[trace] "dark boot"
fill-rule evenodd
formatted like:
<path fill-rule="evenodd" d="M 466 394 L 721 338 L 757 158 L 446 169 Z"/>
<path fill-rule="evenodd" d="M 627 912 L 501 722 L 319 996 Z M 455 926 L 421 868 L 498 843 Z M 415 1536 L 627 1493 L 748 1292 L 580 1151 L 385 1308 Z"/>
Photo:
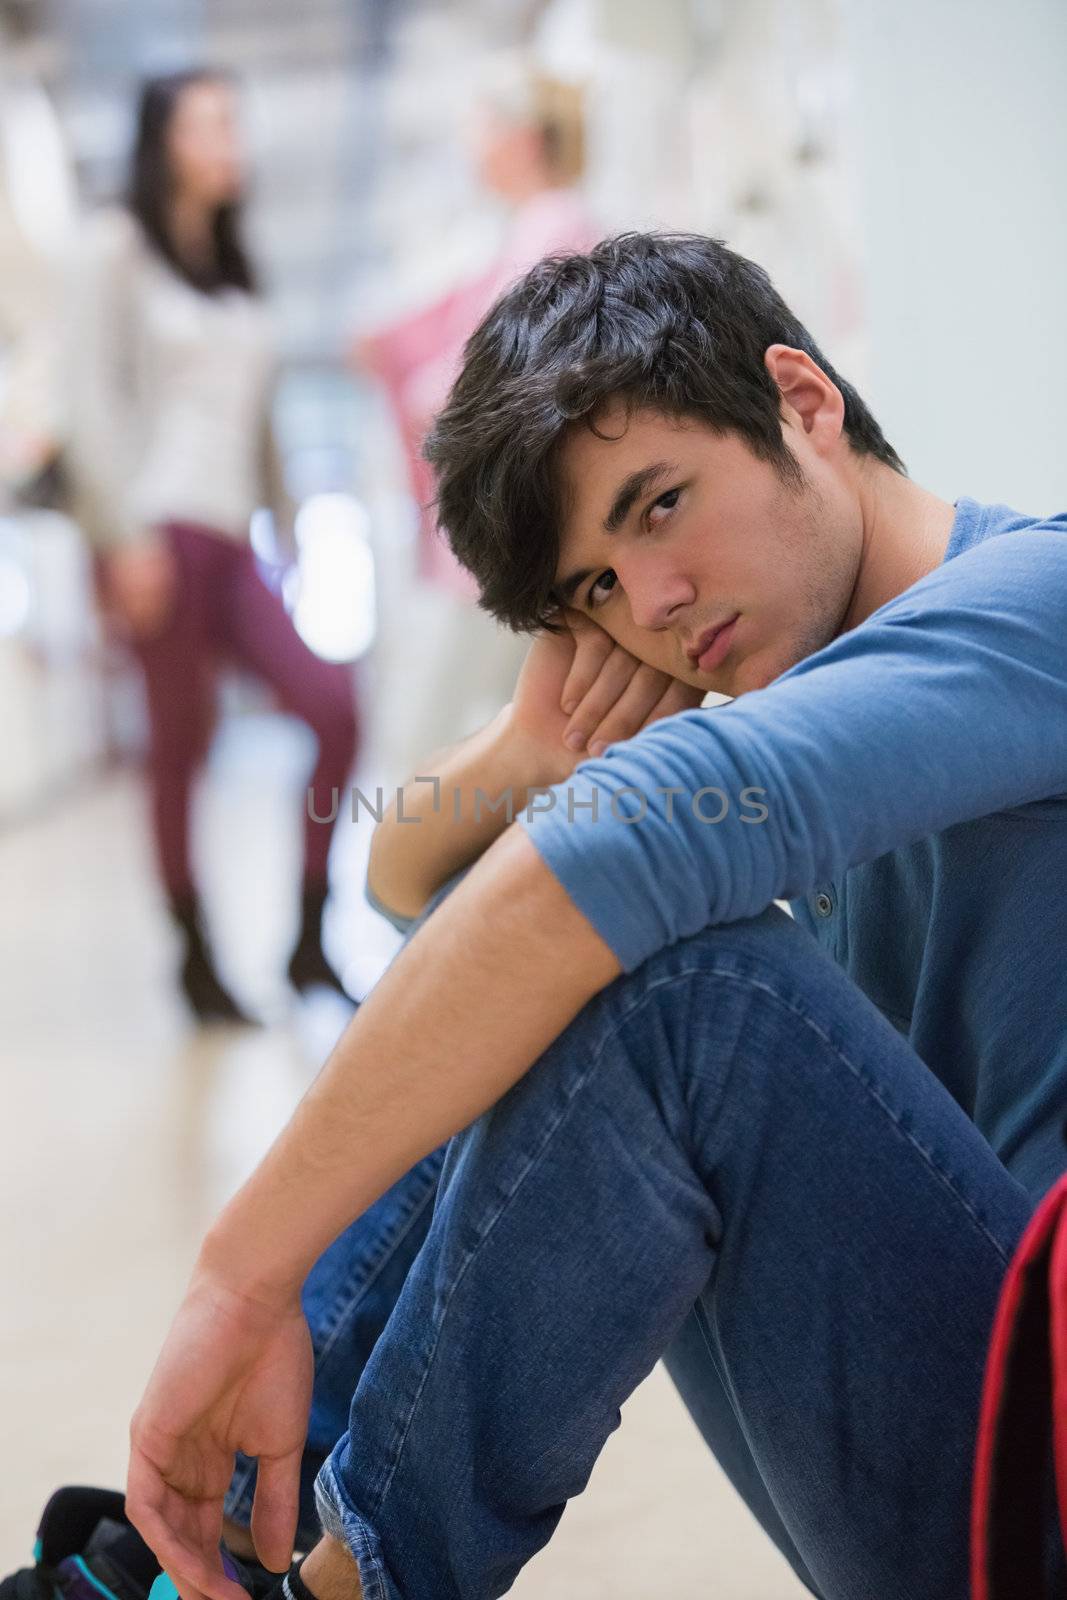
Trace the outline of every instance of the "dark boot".
<path fill-rule="evenodd" d="M 328 890 L 326 886 L 305 882 L 302 894 L 301 918 L 299 934 L 287 968 L 290 982 L 301 994 L 316 986 L 331 988 L 353 1004 L 340 978 L 327 959 L 322 946 L 322 921 Z"/>
<path fill-rule="evenodd" d="M 191 1009 L 200 1023 L 229 1022 L 252 1026 L 252 1019 L 245 1014 L 222 984 L 216 972 L 203 935 L 199 903 L 194 893 L 172 899 L 170 906 L 171 914 L 183 940 L 184 947 L 179 974 L 179 984 Z"/>

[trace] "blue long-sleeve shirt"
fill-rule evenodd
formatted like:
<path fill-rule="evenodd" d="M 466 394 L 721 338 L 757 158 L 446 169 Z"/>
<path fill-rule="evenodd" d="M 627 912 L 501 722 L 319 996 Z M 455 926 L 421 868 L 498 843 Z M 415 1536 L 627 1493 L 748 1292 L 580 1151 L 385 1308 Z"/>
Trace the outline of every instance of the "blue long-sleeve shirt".
<path fill-rule="evenodd" d="M 779 898 L 882 1010 L 970 1115 L 1013 1174 L 1037 1196 L 1067 1167 L 1067 516 L 1042 520 L 962 499 L 942 564 L 857 626 L 762 688 L 723 706 L 681 713 L 609 749 L 552 792 L 554 809 L 523 817 L 521 825 L 573 901 L 630 971 L 660 948 L 707 926 L 753 916 Z"/>

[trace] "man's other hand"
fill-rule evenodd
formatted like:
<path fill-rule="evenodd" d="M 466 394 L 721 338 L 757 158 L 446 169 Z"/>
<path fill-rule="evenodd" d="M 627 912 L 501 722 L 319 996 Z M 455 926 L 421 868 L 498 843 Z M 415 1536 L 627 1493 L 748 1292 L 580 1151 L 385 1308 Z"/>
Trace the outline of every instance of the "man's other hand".
<path fill-rule="evenodd" d="M 198 1268 L 175 1318 L 132 1423 L 126 1505 L 129 1516 L 185 1600 L 248 1600 L 243 1589 L 224 1576 L 220 1552 L 224 1497 L 232 1476 L 237 1449 L 259 1460 L 251 1531 L 260 1563 L 278 1572 L 289 1566 L 297 1524 L 300 1462 L 307 1429 L 313 1374 L 312 1344 L 298 1294 L 283 1301 L 253 1298 L 230 1289 L 222 1275 Z"/>
<path fill-rule="evenodd" d="M 595 621 L 569 607 L 562 614 L 566 632 L 537 634 L 522 667 L 510 709 L 511 733 L 535 748 L 543 759 L 537 765 L 556 782 L 563 782 L 583 758 L 600 753 L 600 747 L 629 738 L 654 721 L 701 704 L 704 692 L 644 663 L 613 640 Z"/>

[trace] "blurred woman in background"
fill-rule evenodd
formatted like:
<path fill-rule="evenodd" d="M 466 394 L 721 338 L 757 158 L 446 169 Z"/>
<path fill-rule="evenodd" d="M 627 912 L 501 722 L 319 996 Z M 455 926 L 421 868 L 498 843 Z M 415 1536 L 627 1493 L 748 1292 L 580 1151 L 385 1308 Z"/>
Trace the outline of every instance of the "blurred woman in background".
<path fill-rule="evenodd" d="M 591 249 L 601 233 L 580 187 L 585 165 L 585 122 L 582 90 L 575 85 L 531 71 L 526 63 L 493 58 L 493 71 L 478 97 L 472 152 L 481 189 L 507 218 L 496 251 L 482 267 L 441 296 L 357 337 L 349 357 L 358 370 L 381 383 L 405 454 L 411 492 L 419 513 L 418 573 L 434 594 L 437 622 L 422 642 L 426 667 L 418 684 L 404 683 L 404 705 L 410 751 L 415 755 L 465 736 L 486 721 L 510 698 L 530 641 L 499 626 L 476 606 L 477 588 L 437 531 L 432 472 L 422 456 L 422 443 L 460 368 L 464 343 L 500 293 L 546 253 Z"/>
<path fill-rule="evenodd" d="M 225 655 L 267 682 L 283 706 L 309 724 L 319 743 L 306 831 L 301 923 L 287 973 L 297 990 L 321 983 L 345 992 L 323 953 L 321 934 L 331 828 L 311 818 L 332 816 L 331 790 L 343 786 L 354 758 L 358 728 L 347 669 L 318 659 L 300 640 L 279 598 L 262 583 L 249 542 L 251 513 L 265 504 L 288 516 L 270 419 L 275 369 L 269 320 L 241 239 L 240 217 L 244 178 L 235 93 L 225 74 L 194 70 L 151 80 L 142 92 L 127 203 L 92 218 L 74 292 L 73 346 L 67 371 L 69 416 L 66 458 L 73 482 L 77 516 L 98 551 L 99 590 L 105 610 L 121 627 L 143 667 L 149 721 L 152 809 L 159 866 L 170 909 L 183 942 L 180 983 L 194 1014 L 202 1020 L 247 1020 L 220 981 L 207 947 L 190 861 L 189 819 L 192 782 L 211 738 L 215 665 Z"/>
<path fill-rule="evenodd" d="M 443 296 L 359 337 L 351 348 L 354 365 L 377 378 L 385 389 L 406 451 L 413 495 L 422 513 L 420 563 L 423 574 L 473 601 L 477 588 L 438 534 L 432 508 L 433 476 L 422 456 L 423 441 L 459 370 L 464 343 L 501 292 L 544 255 L 554 252 L 590 249 L 601 235 L 579 186 L 586 156 L 582 94 L 577 86 L 521 70 L 484 90 L 475 131 L 475 163 L 482 188 L 508 215 L 498 252 L 477 274 L 455 285 Z"/>

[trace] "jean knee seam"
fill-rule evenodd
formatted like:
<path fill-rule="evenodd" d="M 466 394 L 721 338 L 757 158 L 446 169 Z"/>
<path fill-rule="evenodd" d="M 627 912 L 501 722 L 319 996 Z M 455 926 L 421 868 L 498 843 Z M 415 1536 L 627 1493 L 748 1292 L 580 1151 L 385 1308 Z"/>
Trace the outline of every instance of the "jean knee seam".
<path fill-rule="evenodd" d="M 952 1196 L 970 1219 L 976 1230 L 986 1239 L 1005 1266 L 1011 1262 L 1013 1250 L 1005 1250 L 985 1225 L 966 1196 L 961 1193 L 951 1175 L 939 1165 L 910 1132 L 901 1125 L 900 1119 L 858 1064 L 851 1059 L 817 1022 L 771 985 L 758 978 L 743 975 L 719 966 L 688 970 L 717 977 L 742 987 L 759 990 L 813 1033 L 841 1064 L 885 1115 L 899 1136 L 908 1143 L 936 1179 Z M 1004 1169 L 1006 1179 L 1011 1175 Z"/>
<path fill-rule="evenodd" d="M 901 1124 L 896 1114 L 862 1070 L 830 1037 L 820 1025 L 773 985 L 760 978 L 738 972 L 718 961 L 705 965 L 689 965 L 652 982 L 622 1015 L 620 1022 L 629 1020 L 657 990 L 694 977 L 720 979 L 742 988 L 760 991 L 812 1032 L 840 1062 L 884 1113 L 900 1137 L 910 1145 L 937 1180 L 953 1197 L 969 1217 L 977 1231 L 985 1238 L 1005 1265 L 1011 1262 L 1013 1250 L 1006 1252 L 947 1172 L 934 1161 L 929 1153 Z M 602 1049 L 613 1035 L 609 1034 L 603 1042 Z"/>
<path fill-rule="evenodd" d="M 700 1334 L 702 1343 L 746 1443 L 751 1451 L 752 1445 L 748 1433 L 742 1408 L 738 1404 L 735 1388 L 729 1374 L 729 1369 L 721 1364 L 711 1336 L 709 1318 L 701 1300 L 698 1296 L 693 1308 L 693 1315 Z"/>

